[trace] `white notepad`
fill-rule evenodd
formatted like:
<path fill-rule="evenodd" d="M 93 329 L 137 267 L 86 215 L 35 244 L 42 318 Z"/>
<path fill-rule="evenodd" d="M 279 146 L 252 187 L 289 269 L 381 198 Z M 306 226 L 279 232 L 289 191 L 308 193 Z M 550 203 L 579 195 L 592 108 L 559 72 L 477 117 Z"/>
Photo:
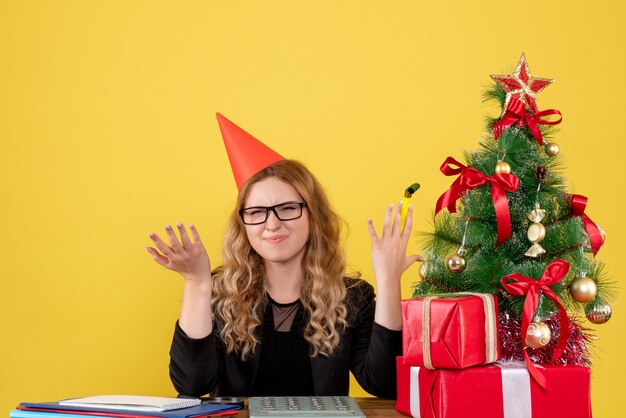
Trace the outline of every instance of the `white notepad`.
<path fill-rule="evenodd" d="M 202 402 L 198 399 L 189 399 L 145 396 L 116 395 L 101 395 L 81 398 L 67 399 L 59 402 L 60 405 L 90 408 L 99 408 L 154 412 L 158 412 L 185 408 L 195 406 Z"/>

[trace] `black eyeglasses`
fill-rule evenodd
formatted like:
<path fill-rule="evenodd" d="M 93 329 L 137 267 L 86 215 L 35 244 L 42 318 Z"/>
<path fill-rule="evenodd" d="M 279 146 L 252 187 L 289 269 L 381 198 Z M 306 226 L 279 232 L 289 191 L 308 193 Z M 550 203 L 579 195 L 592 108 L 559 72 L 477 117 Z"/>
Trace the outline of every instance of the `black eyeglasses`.
<path fill-rule="evenodd" d="M 277 219 L 284 221 L 292 220 L 300 218 L 302 215 L 302 208 L 306 206 L 306 202 L 287 202 L 269 207 L 262 206 L 258 206 L 241 209 L 239 213 L 244 224 L 249 225 L 257 225 L 266 222 L 270 212 L 273 212 Z"/>

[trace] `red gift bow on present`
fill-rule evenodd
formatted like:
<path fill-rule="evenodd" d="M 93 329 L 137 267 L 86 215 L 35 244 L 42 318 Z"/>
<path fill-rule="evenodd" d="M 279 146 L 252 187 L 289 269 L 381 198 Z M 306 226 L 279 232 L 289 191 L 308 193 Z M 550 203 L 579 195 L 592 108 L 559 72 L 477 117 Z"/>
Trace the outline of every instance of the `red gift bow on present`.
<path fill-rule="evenodd" d="M 554 109 L 542 111 L 533 114 L 527 112 L 524 103 L 520 100 L 516 98 L 511 98 L 507 107 L 507 111 L 500 121 L 499 121 L 492 126 L 493 133 L 496 141 L 501 136 L 504 130 L 515 124 L 522 127 L 526 125 L 529 129 L 539 144 L 542 146 L 544 145 L 541 132 L 536 124 L 556 125 L 562 122 L 562 116 L 559 111 Z M 549 121 L 541 117 L 550 115 L 559 115 L 559 119 L 554 121 Z"/>
<path fill-rule="evenodd" d="M 554 301 L 558 308 L 560 319 L 560 334 L 550 362 L 554 362 L 561 355 L 565 348 L 567 341 L 569 329 L 569 321 L 566 310 L 559 299 L 549 286 L 553 285 L 558 282 L 566 275 L 569 270 L 570 266 L 567 262 L 561 259 L 556 259 L 547 266 L 539 280 L 537 280 L 515 273 L 506 276 L 501 279 L 501 283 L 510 294 L 520 296 L 526 295 L 522 313 L 522 338 L 525 338 L 528 327 L 537 309 L 541 291 L 547 297 Z M 534 366 L 527 353 L 527 346 L 524 344 L 524 357 L 530 373 L 540 386 L 546 388 L 546 380 L 542 373 Z M 515 282 L 507 283 L 508 278 Z"/>
<path fill-rule="evenodd" d="M 439 168 L 444 175 L 449 176 L 460 174 L 448 190 L 441 195 L 436 204 L 436 214 L 446 206 L 451 214 L 456 212 L 456 201 L 466 192 L 470 190 L 481 186 L 487 183 L 491 183 L 492 200 L 493 200 L 498 228 L 497 246 L 503 243 L 511 236 L 511 223 L 508 202 L 505 191 L 513 192 L 517 190 L 520 181 L 515 175 L 509 174 L 496 174 L 491 176 L 487 176 L 481 172 L 475 169 L 467 167 L 453 158 L 449 156 Z M 454 164 L 458 168 L 452 168 Z"/>
<path fill-rule="evenodd" d="M 585 213 L 585 209 L 588 201 L 587 197 L 581 195 L 573 194 L 571 197 L 571 207 L 575 216 L 581 216 L 584 227 L 589 237 L 592 251 L 595 256 L 602 246 L 605 241 L 599 228 Z"/>

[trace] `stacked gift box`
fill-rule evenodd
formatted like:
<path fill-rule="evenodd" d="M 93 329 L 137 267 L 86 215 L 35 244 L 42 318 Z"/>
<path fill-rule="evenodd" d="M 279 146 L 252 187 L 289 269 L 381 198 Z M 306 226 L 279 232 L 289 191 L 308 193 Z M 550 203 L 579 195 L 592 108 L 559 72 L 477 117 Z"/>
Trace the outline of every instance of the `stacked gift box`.
<path fill-rule="evenodd" d="M 464 418 L 479 417 L 526 418 L 591 417 L 590 390 L 590 368 L 571 365 L 538 365 L 534 366 L 542 378 L 538 381 L 530 372 L 525 363 L 499 361 L 500 349 L 498 334 L 498 318 L 497 299 L 494 295 L 461 293 L 419 298 L 402 301 L 403 331 L 403 356 L 397 358 L 397 410 L 407 415 L 422 418 Z"/>

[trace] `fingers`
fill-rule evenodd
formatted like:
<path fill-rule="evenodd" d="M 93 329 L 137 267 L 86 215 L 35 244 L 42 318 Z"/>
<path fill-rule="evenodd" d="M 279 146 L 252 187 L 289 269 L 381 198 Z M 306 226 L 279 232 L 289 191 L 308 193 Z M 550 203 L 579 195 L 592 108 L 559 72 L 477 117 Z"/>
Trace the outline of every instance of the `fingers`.
<path fill-rule="evenodd" d="M 195 226 L 196 225 L 190 224 L 189 227 L 190 230 L 193 238 L 194 243 L 197 243 L 202 244 L 202 241 L 198 232 Z"/>
<path fill-rule="evenodd" d="M 387 209 L 384 220 L 383 225 L 382 237 L 389 235 L 391 231 L 391 227 L 393 208 L 394 204 L 390 204 Z"/>
<path fill-rule="evenodd" d="M 156 234 L 151 233 L 150 237 L 157 248 L 146 247 L 147 251 L 158 264 L 166 268 L 174 271 L 180 274 L 187 280 L 194 280 L 194 278 L 202 278 L 211 277 L 211 271 L 210 260 L 197 231 L 192 224 L 189 228 L 190 234 L 182 223 L 178 223 L 175 228 L 169 225 L 165 225 L 165 229 L 169 245 Z M 177 229 L 180 237 L 180 241 L 177 235 L 175 229 Z"/>
<path fill-rule="evenodd" d="M 395 215 L 393 211 L 395 204 L 390 204 L 387 208 L 384 219 L 382 233 L 380 238 L 398 235 L 407 240 L 411 234 L 412 222 L 412 207 L 410 204 L 407 213 L 407 220 L 405 224 L 405 228 L 401 230 L 402 224 L 401 214 L 402 208 L 402 200 L 397 205 Z M 368 229 L 371 239 L 378 238 L 378 236 L 373 225 L 371 217 L 368 221 Z"/>
<path fill-rule="evenodd" d="M 179 241 L 173 228 L 169 225 L 165 225 L 165 229 L 167 237 L 171 247 L 175 253 L 178 249 L 180 249 L 181 245 Z"/>
<path fill-rule="evenodd" d="M 423 261 L 423 257 L 421 255 L 413 254 L 406 257 L 404 265 L 402 268 L 401 274 L 405 272 L 410 266 L 419 261 Z"/>
<path fill-rule="evenodd" d="M 404 268 L 404 270 L 408 269 L 410 266 L 416 262 L 421 262 L 424 260 L 422 256 L 417 254 L 413 254 L 406 257 L 406 262 Z"/>
<path fill-rule="evenodd" d="M 171 257 L 174 253 L 174 252 L 171 247 L 168 246 L 158 235 L 154 233 L 150 233 L 149 236 L 159 251 L 165 255 L 167 257 Z"/>
<path fill-rule="evenodd" d="M 368 219 L 368 230 L 370 237 L 372 241 L 373 242 L 378 239 L 378 236 L 374 226 L 373 223 L 372 218 Z"/>
<path fill-rule="evenodd" d="M 168 265 L 169 259 L 161 254 L 155 249 L 151 247 L 144 247 L 147 251 L 157 263 L 164 267 L 168 268 Z"/>
<path fill-rule="evenodd" d="M 191 245 L 191 241 L 188 234 L 186 229 L 182 223 L 177 223 L 177 228 L 180 236 L 181 242 L 183 246 L 189 246 Z"/>
<path fill-rule="evenodd" d="M 189 226 L 191 237 L 182 223 L 177 223 L 176 227 L 177 227 L 180 237 L 180 242 L 173 228 L 169 225 L 165 225 L 165 229 L 169 244 L 169 245 L 165 242 L 155 233 L 150 233 L 149 236 L 154 243 L 157 249 L 167 257 L 171 258 L 176 252 L 180 252 L 186 247 L 190 247 L 196 244 L 202 244 L 199 234 L 195 226 L 191 224 Z"/>
<path fill-rule="evenodd" d="M 402 221 L 401 220 L 401 214 L 403 202 L 401 200 L 396 207 L 396 210 L 395 215 L 393 219 L 392 234 L 394 235 L 398 235 L 400 231 Z"/>

